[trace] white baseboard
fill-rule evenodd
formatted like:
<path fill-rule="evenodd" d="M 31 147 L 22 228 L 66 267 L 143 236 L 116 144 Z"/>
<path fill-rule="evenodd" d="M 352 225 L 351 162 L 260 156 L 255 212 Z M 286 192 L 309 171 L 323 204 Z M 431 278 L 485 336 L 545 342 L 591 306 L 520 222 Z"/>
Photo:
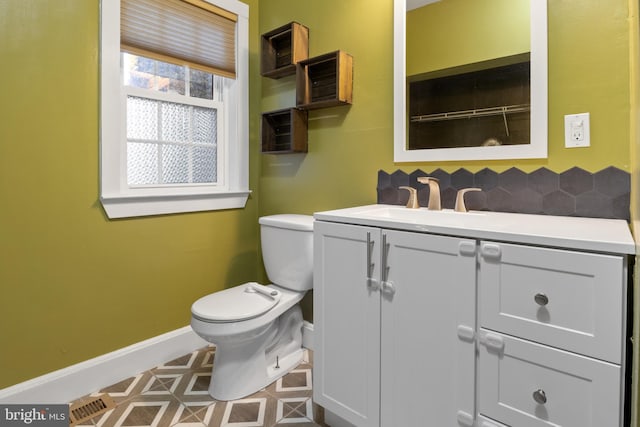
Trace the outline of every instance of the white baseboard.
<path fill-rule="evenodd" d="M 13 386 L 0 390 L 0 403 L 60 404 L 68 402 L 111 385 L 161 364 L 203 347 L 209 344 L 192 331 L 190 325 L 83 362 L 70 366 Z"/>
<path fill-rule="evenodd" d="M 0 403 L 47 404 L 66 403 L 101 389 L 203 347 L 209 344 L 194 332 L 189 325 L 181 328 L 92 359 L 73 365 L 4 389 L 0 389 Z M 306 321 L 303 324 L 303 347 L 313 350 L 313 324 Z"/>

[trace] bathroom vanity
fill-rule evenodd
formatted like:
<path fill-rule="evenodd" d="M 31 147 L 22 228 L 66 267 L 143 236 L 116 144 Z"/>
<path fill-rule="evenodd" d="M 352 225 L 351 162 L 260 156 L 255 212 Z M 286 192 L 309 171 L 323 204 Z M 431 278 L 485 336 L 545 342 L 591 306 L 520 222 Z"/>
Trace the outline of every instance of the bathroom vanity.
<path fill-rule="evenodd" d="M 433 211 L 386 205 L 371 205 L 314 214 L 314 401 L 326 409 L 328 424 L 364 427 L 427 426 L 458 427 L 623 426 L 626 373 L 628 257 L 636 251 L 626 221 L 488 212 Z"/>

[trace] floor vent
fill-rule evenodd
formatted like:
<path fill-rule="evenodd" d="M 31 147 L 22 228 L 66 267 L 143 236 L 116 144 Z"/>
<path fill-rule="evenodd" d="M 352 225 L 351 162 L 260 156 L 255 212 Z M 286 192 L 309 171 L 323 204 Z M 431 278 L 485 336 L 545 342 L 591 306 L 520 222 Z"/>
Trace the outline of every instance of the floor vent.
<path fill-rule="evenodd" d="M 73 426 L 102 414 L 116 407 L 115 403 L 108 394 L 102 394 L 102 395 L 95 397 L 88 401 L 79 402 L 70 407 L 70 425 Z"/>

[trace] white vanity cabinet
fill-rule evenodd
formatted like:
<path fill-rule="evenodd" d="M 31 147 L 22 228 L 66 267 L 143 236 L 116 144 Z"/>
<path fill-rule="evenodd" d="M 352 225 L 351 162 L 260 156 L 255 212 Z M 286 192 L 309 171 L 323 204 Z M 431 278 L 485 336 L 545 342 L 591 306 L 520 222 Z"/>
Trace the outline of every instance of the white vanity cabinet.
<path fill-rule="evenodd" d="M 447 426 L 472 425 L 475 411 L 475 387 L 474 372 L 475 360 L 476 240 L 315 221 L 314 230 L 315 271 L 314 280 L 314 401 L 357 427 L 392 426 Z"/>
<path fill-rule="evenodd" d="M 635 253 L 635 245 L 625 221 L 497 213 L 461 214 L 372 205 L 315 214 L 314 243 L 314 401 L 349 424 L 329 424 L 333 427 L 348 425 L 359 427 L 623 427 L 626 371 L 628 256 Z"/>

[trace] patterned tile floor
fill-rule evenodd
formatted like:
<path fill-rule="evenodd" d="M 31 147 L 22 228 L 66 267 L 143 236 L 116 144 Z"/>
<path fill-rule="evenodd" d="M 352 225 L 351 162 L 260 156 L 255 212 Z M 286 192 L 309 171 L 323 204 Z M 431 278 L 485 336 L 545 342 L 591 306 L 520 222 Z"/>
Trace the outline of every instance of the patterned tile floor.
<path fill-rule="evenodd" d="M 214 400 L 207 392 L 215 356 L 215 347 L 206 347 L 79 399 L 83 401 L 107 392 L 116 403 L 115 408 L 77 426 L 118 427 L 134 426 L 169 427 L 316 427 L 325 426 L 322 408 L 312 403 L 312 352 L 306 350 L 303 362 L 288 374 L 256 393 L 243 399 L 226 402 Z"/>

